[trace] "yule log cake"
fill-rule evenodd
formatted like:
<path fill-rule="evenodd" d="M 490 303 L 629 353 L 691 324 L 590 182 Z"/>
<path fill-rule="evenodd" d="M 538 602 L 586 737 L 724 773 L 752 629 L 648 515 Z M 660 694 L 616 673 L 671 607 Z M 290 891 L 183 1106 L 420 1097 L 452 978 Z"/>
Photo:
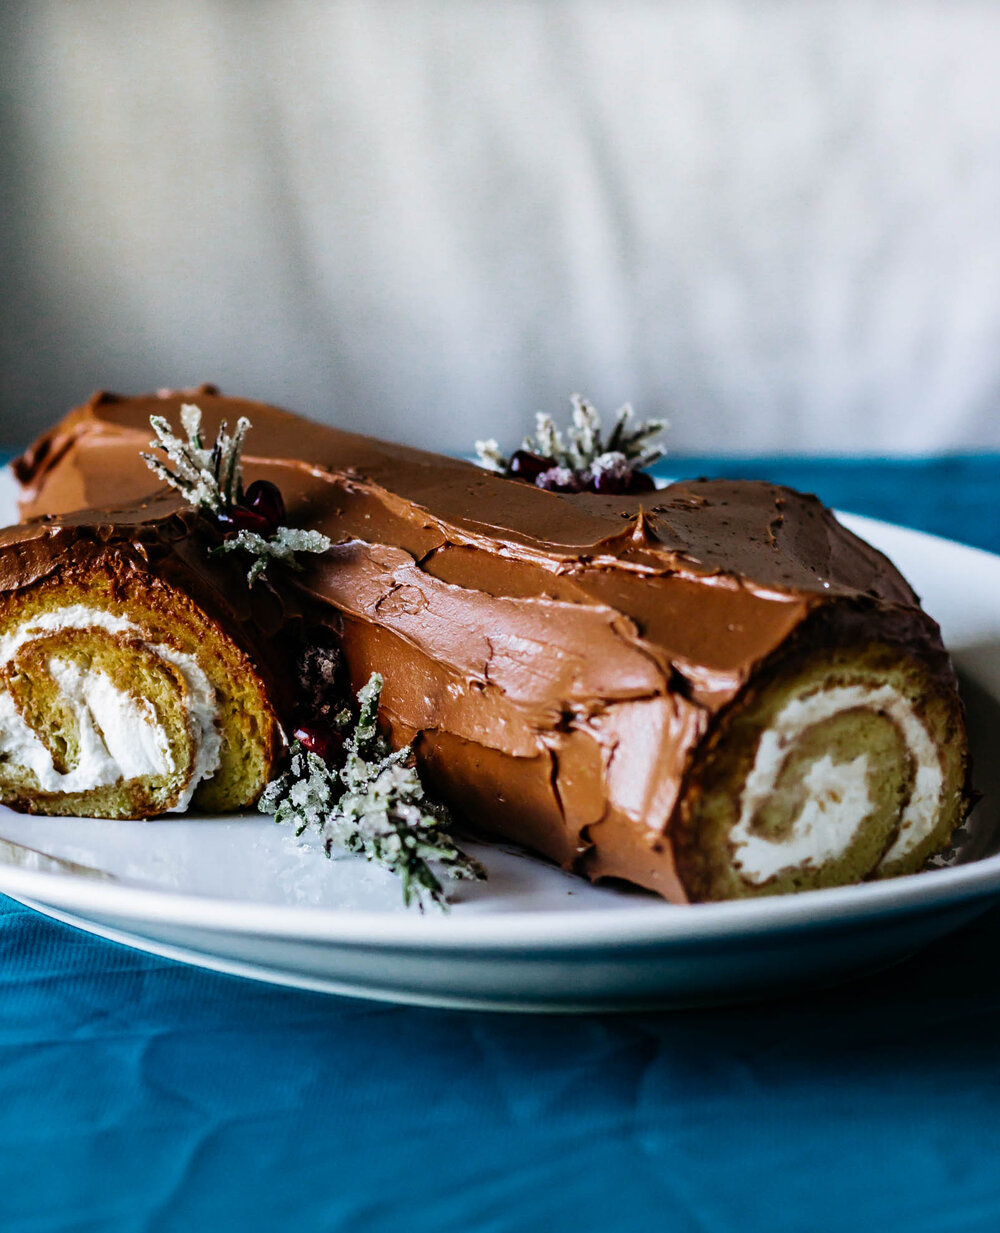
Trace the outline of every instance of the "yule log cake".
<path fill-rule="evenodd" d="M 177 422 L 182 403 L 198 403 L 210 436 L 222 419 L 252 421 L 243 460 L 247 477 L 275 482 L 283 493 L 290 523 L 329 535 L 333 547 L 282 581 L 282 589 L 318 606 L 338 636 L 355 687 L 377 670 L 384 678 L 379 715 L 394 744 L 413 743 L 426 781 L 476 833 L 518 842 L 592 878 L 622 877 L 678 902 L 788 892 L 916 871 L 947 845 L 968 810 L 967 746 L 954 673 L 936 626 L 892 563 L 845 528 L 813 497 L 764 483 L 696 481 L 634 496 L 556 493 L 486 472 L 471 464 L 333 429 L 261 404 L 228 398 L 203 389 L 134 399 L 99 393 L 46 434 L 14 466 L 24 489 L 23 516 L 62 515 L 91 506 L 142 500 L 155 483 L 139 455 L 149 442 L 151 414 Z M 34 592 L 6 571 L 2 637 L 10 638 Z M 87 599 L 97 631 L 118 611 L 99 588 Z"/>

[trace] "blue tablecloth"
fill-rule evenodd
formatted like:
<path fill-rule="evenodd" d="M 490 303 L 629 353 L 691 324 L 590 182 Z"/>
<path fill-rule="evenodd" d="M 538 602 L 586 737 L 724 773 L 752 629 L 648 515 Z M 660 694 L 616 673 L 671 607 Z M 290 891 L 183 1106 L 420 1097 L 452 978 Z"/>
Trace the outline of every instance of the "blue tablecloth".
<path fill-rule="evenodd" d="M 296 992 L 216 975 L 133 952 L 51 922 L 6 899 L 0 902 L 0 1233 L 141 1230 L 355 1230 L 359 1233 L 477 1231 L 683 1230 L 693 1233 L 788 1233 L 864 1229 L 946 1233 L 1000 1229 L 1000 909 L 887 974 L 806 999 L 698 1012 L 545 1018 L 407 1009 Z M 828 502 L 1000 550 L 994 495 L 1000 488 L 1000 457 L 904 463 L 670 460 L 674 473 L 766 476 L 816 491 Z"/>

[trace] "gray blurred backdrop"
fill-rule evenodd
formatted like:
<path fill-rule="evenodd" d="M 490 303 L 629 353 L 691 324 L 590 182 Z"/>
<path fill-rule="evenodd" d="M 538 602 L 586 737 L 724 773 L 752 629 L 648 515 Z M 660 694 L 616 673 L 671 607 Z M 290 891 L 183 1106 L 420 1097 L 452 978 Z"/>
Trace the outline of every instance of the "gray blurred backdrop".
<path fill-rule="evenodd" d="M 481 434 L 517 440 L 538 408 L 563 415 L 575 390 L 609 410 L 630 399 L 641 414 L 669 414 L 676 451 L 922 452 L 1000 446 L 1000 5 L 989 0 L 932 2 L 765 0 L 182 0 L 38 2 L 0 7 L 2 202 L 0 209 L 0 445 L 16 446 L 96 386 L 131 391 L 208 381 L 365 431 L 456 451 Z"/>

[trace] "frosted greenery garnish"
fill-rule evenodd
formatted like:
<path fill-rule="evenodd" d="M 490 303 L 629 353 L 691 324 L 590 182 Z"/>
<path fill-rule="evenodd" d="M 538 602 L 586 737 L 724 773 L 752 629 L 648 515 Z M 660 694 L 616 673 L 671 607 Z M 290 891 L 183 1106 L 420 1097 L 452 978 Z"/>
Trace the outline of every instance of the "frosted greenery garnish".
<path fill-rule="evenodd" d="M 244 436 L 251 426 L 247 417 L 239 417 L 234 434 L 230 436 L 226 420 L 222 422 L 214 444 L 210 449 L 204 447 L 201 432 L 201 411 L 196 405 L 186 404 L 181 407 L 180 417 L 187 439 L 186 443 L 176 436 L 165 417 L 154 415 L 149 419 L 156 438 L 149 447 L 162 450 L 174 465 L 173 470 L 153 454 L 141 453 L 142 458 L 156 475 L 178 491 L 192 506 L 217 514 L 227 512 L 237 504 L 242 494 L 242 477 L 241 454 Z"/>
<path fill-rule="evenodd" d="M 404 904 L 423 908 L 432 903 L 446 911 L 448 905 L 442 879 L 485 879 L 484 867 L 457 847 L 449 833 L 451 819 L 446 807 L 427 798 L 409 745 L 394 752 L 377 728 L 377 710 L 384 679 L 375 673 L 358 693 L 359 715 L 353 723 L 350 711 L 343 711 L 334 720 L 344 739 L 344 764 L 334 767 L 296 742 L 292 745 L 289 769 L 269 784 L 257 805 L 262 813 L 273 814 L 277 822 L 294 825 L 296 834 L 318 830 L 328 857 L 336 850 L 357 854 L 390 870 L 401 879 Z"/>
<path fill-rule="evenodd" d="M 304 568 L 297 558 L 298 553 L 324 553 L 332 544 L 328 537 L 316 531 L 280 526 L 272 536 L 267 538 L 254 531 L 240 530 L 211 551 L 211 555 L 233 551 L 243 551 L 255 557 L 247 573 L 247 581 L 252 587 L 272 561 L 278 561 L 299 572 Z"/>
<path fill-rule="evenodd" d="M 615 425 L 605 439 L 601 417 L 596 408 L 576 393 L 572 398 L 572 422 L 564 437 L 552 418 L 541 412 L 537 413 L 535 434 L 524 437 L 521 449 L 546 459 L 552 468 L 562 468 L 586 477 L 618 469 L 634 472 L 646 468 L 665 454 L 665 447 L 653 441 L 670 425 L 663 419 L 637 420 L 630 404 L 626 403 L 616 412 Z M 475 442 L 476 452 L 483 466 L 491 470 L 506 473 L 511 472 L 511 458 L 504 455 L 495 439 Z"/>
<path fill-rule="evenodd" d="M 142 458 L 157 476 L 179 492 L 190 505 L 212 517 L 228 536 L 212 553 L 243 551 L 253 558 L 246 577 L 251 587 L 266 571 L 275 560 L 299 572 L 303 567 L 296 557 L 300 553 L 323 553 L 332 545 L 328 537 L 316 531 L 293 528 L 283 525 L 284 503 L 276 487 L 266 481 L 257 481 L 244 492 L 241 455 L 244 439 L 252 423 L 240 416 L 232 436 L 223 420 L 212 449 L 203 446 L 201 410 L 195 404 L 184 404 L 179 413 L 187 442 L 174 433 L 164 416 L 150 416 L 150 423 L 156 437 L 150 448 L 161 450 L 172 464 L 172 468 L 153 454 L 142 453 Z"/>

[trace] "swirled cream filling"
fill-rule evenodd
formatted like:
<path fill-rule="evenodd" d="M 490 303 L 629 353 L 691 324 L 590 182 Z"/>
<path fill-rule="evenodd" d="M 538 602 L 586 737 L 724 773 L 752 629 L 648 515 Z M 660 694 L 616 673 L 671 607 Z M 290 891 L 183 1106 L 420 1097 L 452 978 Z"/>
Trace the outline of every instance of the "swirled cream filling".
<path fill-rule="evenodd" d="M 118 687 L 104 671 L 81 669 L 77 664 L 53 654 L 46 665 L 63 698 L 75 712 L 80 729 L 80 751 L 76 764 L 64 773 L 55 768 L 51 754 L 33 730 L 22 719 L 10 694 L 0 690 L 0 750 L 10 761 L 34 772 L 42 791 L 76 793 L 147 775 L 171 775 L 177 768 L 166 734 L 149 702 Z M 186 719 L 195 753 L 190 777 L 171 813 L 186 809 L 198 784 L 213 774 L 219 766 L 221 746 L 215 690 L 195 658 L 166 645 L 147 642 L 140 628 L 127 618 L 82 604 L 74 604 L 36 615 L 0 637 L 0 667 L 6 665 L 22 646 L 42 636 L 73 629 L 101 629 L 112 634 L 128 634 L 181 673 L 187 689 Z"/>
<path fill-rule="evenodd" d="M 944 771 L 936 743 L 907 698 L 891 686 L 850 685 L 834 687 L 788 701 L 759 739 L 754 761 L 741 793 L 739 817 L 729 836 L 734 852 L 734 862 L 743 877 L 759 885 L 780 872 L 810 863 L 817 866 L 844 853 L 874 806 L 869 794 L 870 757 L 863 752 L 849 762 L 835 763 L 829 754 L 815 760 L 805 776 L 806 798 L 788 833 L 773 839 L 754 830 L 754 818 L 775 789 L 779 773 L 798 740 L 811 727 L 845 711 L 862 707 L 885 715 L 897 725 L 915 769 L 915 780 L 895 838 L 881 863 L 907 855 L 935 828 L 944 782 Z"/>

